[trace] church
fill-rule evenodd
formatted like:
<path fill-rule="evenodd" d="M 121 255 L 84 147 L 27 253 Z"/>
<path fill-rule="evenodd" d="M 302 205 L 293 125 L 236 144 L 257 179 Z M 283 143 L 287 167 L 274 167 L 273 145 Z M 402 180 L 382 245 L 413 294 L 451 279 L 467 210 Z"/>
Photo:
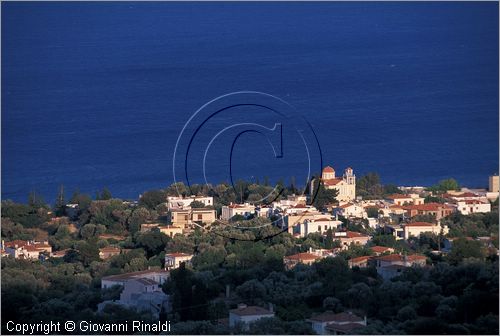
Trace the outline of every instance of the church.
<path fill-rule="evenodd" d="M 335 189 L 339 192 L 336 198 L 338 202 L 346 202 L 351 201 L 355 199 L 355 188 L 356 183 L 355 180 L 355 176 L 351 167 L 346 168 L 342 177 L 336 177 L 335 171 L 332 167 L 328 166 L 322 170 L 322 175 L 321 179 L 326 189 Z M 311 195 L 313 194 L 314 178 L 311 182 Z"/>

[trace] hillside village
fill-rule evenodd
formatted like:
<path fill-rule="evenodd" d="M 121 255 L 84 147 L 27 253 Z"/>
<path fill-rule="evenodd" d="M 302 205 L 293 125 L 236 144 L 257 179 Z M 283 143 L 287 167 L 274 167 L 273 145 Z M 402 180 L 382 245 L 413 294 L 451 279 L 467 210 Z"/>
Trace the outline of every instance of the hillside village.
<path fill-rule="evenodd" d="M 291 185 L 270 201 L 254 201 L 274 188 L 240 181 L 240 189 L 223 184 L 214 187 L 173 185 L 166 189 L 146 192 L 136 202 L 114 199 L 106 189 L 94 199 L 76 192 L 68 203 L 60 193 L 56 205 L 51 208 L 31 196 L 28 206 L 6 201 L 2 202 L 2 296 L 7 304 L 20 300 L 16 291 L 27 293 L 22 306 L 7 312 L 5 318 L 23 316 L 28 320 L 48 316 L 69 305 L 68 312 L 79 310 L 98 319 L 113 318 L 119 320 L 132 313 L 145 319 L 172 321 L 175 333 L 302 333 L 306 334 L 397 333 L 425 333 L 429 325 L 446 333 L 487 333 L 498 330 L 498 280 L 498 210 L 499 176 L 490 176 L 488 190 L 461 188 L 451 179 L 430 187 L 401 187 L 382 185 L 375 173 L 357 179 L 352 168 L 346 168 L 341 176 L 337 176 L 333 167 L 326 166 L 319 177 L 312 180 L 304 195 Z M 470 303 L 480 299 L 482 308 L 471 311 Z M 467 270 L 482 268 L 486 280 Z M 87 293 L 87 298 L 74 301 L 77 291 Z M 466 287 L 475 290 L 474 299 L 465 291 Z M 397 302 L 392 302 L 387 298 L 396 292 Z"/>

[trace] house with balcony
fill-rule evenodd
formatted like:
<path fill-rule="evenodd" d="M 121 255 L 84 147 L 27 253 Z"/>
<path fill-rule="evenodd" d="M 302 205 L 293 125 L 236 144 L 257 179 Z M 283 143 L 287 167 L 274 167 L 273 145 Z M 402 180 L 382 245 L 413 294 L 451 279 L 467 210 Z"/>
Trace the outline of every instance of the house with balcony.
<path fill-rule="evenodd" d="M 9 242 L 2 241 L 2 248 L 5 253 L 17 259 L 29 259 L 36 260 L 42 258 L 45 256 L 50 256 L 52 252 L 52 248 L 47 241 L 40 242 L 34 241 L 14 240 Z"/>
<path fill-rule="evenodd" d="M 221 219 L 225 221 L 229 220 L 233 217 L 237 215 L 243 216 L 243 217 L 247 218 L 255 214 L 255 206 L 251 204 L 247 203 L 241 204 L 235 204 L 231 203 L 231 204 L 227 206 L 223 206 L 222 209 Z"/>
<path fill-rule="evenodd" d="M 334 235 L 333 239 L 335 240 L 339 240 L 343 249 L 348 249 L 351 244 L 360 245 L 366 245 L 370 239 L 370 236 L 365 235 L 361 233 L 352 231 L 339 231 L 334 233 Z"/>

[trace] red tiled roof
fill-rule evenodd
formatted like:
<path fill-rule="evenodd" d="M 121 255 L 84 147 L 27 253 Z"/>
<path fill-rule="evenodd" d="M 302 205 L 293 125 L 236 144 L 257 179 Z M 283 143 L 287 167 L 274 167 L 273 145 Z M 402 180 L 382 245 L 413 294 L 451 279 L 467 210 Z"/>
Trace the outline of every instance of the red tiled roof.
<path fill-rule="evenodd" d="M 426 203 L 428 204 L 413 205 L 403 206 L 403 209 L 408 210 L 412 210 L 431 211 L 437 211 L 444 208 L 448 208 L 449 209 L 450 207 L 444 204 L 438 203 Z"/>
<path fill-rule="evenodd" d="M 326 166 L 323 170 L 322 172 L 330 173 L 334 172 L 334 169 L 330 166 Z"/>
<path fill-rule="evenodd" d="M 337 332 L 348 333 L 355 329 L 364 327 L 366 326 L 360 323 L 346 323 L 340 324 L 336 323 L 332 323 L 327 325 L 325 329 L 329 331 L 333 331 Z"/>
<path fill-rule="evenodd" d="M 299 253 L 294 255 L 286 256 L 285 255 L 285 259 L 301 261 L 304 260 L 314 260 L 322 258 L 318 256 L 311 253 L 305 252 L 303 253 Z"/>
<path fill-rule="evenodd" d="M 324 185 L 329 186 L 336 185 L 342 181 L 342 179 L 340 178 L 335 178 L 333 179 L 327 179 L 323 180 Z"/>
<path fill-rule="evenodd" d="M 392 248 L 381 246 L 372 246 L 374 247 L 369 248 L 373 251 L 377 253 L 383 253 L 390 250 Z"/>
<path fill-rule="evenodd" d="M 40 249 L 33 245 L 25 245 L 23 248 L 27 251 L 33 252 L 38 251 L 40 251 Z"/>
<path fill-rule="evenodd" d="M 390 262 L 395 261 L 404 261 L 404 256 L 400 254 L 392 254 L 384 256 L 376 257 L 378 260 Z M 410 255 L 406 256 L 406 261 L 426 260 L 426 258 L 425 256 L 417 255 Z"/>
<path fill-rule="evenodd" d="M 429 227 L 438 225 L 439 224 L 435 224 L 427 222 L 414 222 L 410 223 L 404 224 L 404 226 L 409 227 Z"/>
<path fill-rule="evenodd" d="M 408 255 L 407 258 L 408 261 L 424 260 L 428 259 L 425 256 L 421 255 Z"/>
<path fill-rule="evenodd" d="M 306 208 L 308 207 L 304 204 L 300 203 L 296 205 L 292 208 Z"/>
<path fill-rule="evenodd" d="M 412 197 L 408 195 L 404 194 L 393 194 L 388 196 L 385 198 L 392 199 L 412 199 Z"/>
<path fill-rule="evenodd" d="M 350 259 L 349 262 L 354 263 L 358 263 L 366 261 L 372 259 L 372 257 L 370 256 L 360 256 L 362 257 L 358 257 Z"/>
<path fill-rule="evenodd" d="M 18 247 L 22 247 L 23 246 L 28 245 L 28 242 L 23 240 L 12 240 L 14 241 L 6 242 L 4 243 L 5 247 L 15 247 L 17 245 Z"/>
<path fill-rule="evenodd" d="M 369 237 L 358 232 L 351 231 L 347 231 L 347 238 L 356 238 L 360 237 L 364 238 L 368 238 Z M 342 237 L 341 235 L 340 237 Z"/>
<path fill-rule="evenodd" d="M 350 206 L 354 206 L 355 205 L 351 203 L 347 203 L 345 204 L 340 206 L 340 208 L 344 208 L 343 209 L 350 207 Z"/>
<path fill-rule="evenodd" d="M 35 243 L 34 246 L 38 248 L 51 248 L 51 245 L 43 243 Z"/>

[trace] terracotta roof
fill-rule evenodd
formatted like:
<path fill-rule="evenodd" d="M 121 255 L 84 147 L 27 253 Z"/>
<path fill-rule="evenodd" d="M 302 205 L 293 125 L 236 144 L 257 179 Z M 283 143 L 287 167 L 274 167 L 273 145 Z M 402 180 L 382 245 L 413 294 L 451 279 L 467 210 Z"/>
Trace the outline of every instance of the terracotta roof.
<path fill-rule="evenodd" d="M 377 253 L 383 253 L 390 250 L 392 248 L 381 246 L 372 246 L 374 247 L 369 248 L 373 251 Z"/>
<path fill-rule="evenodd" d="M 339 207 L 344 209 L 350 207 L 350 206 L 354 206 L 354 204 L 350 203 L 346 203 L 346 204 L 339 206 Z"/>
<path fill-rule="evenodd" d="M 449 209 L 450 207 L 444 204 L 438 203 L 426 203 L 428 204 L 413 205 L 403 206 L 403 209 L 408 210 L 413 210 L 432 211 L 437 211 L 444 208 L 448 208 Z"/>
<path fill-rule="evenodd" d="M 346 323 L 342 324 L 332 323 L 326 326 L 325 329 L 329 331 L 339 331 L 345 333 L 347 333 L 355 329 L 364 327 L 366 326 L 360 323 Z"/>
<path fill-rule="evenodd" d="M 350 259 L 349 262 L 354 263 L 358 263 L 366 261 L 372 259 L 372 257 L 370 256 L 360 256 L 362 257 L 358 257 Z"/>
<path fill-rule="evenodd" d="M 285 259 L 302 261 L 303 260 L 314 260 L 322 258 L 314 254 L 306 252 L 303 253 L 299 253 L 294 255 L 286 256 L 284 257 Z"/>
<path fill-rule="evenodd" d="M 43 243 L 35 243 L 34 246 L 38 248 L 51 248 L 51 245 Z"/>
<path fill-rule="evenodd" d="M 330 173 L 334 172 L 334 169 L 330 166 L 326 166 L 323 170 L 322 172 Z"/>
<path fill-rule="evenodd" d="M 342 179 L 340 178 L 335 178 L 333 179 L 324 179 L 323 181 L 324 185 L 329 186 L 336 185 L 342 181 Z"/>
<path fill-rule="evenodd" d="M 28 242 L 23 240 L 12 240 L 14 241 L 6 242 L 4 243 L 5 247 L 15 247 L 17 245 L 19 247 L 23 246 L 28 245 Z"/>
<path fill-rule="evenodd" d="M 430 222 L 414 222 L 410 223 L 404 224 L 404 226 L 409 227 L 429 227 L 436 226 L 439 224 L 428 223 Z"/>
<path fill-rule="evenodd" d="M 378 260 L 390 262 L 396 261 L 400 261 L 403 262 L 404 260 L 404 256 L 400 254 L 392 254 L 384 256 L 376 257 Z M 426 260 L 426 257 L 421 255 L 408 255 L 407 257 L 406 255 L 406 260 L 412 262 L 410 261 L 422 260 Z"/>
<path fill-rule="evenodd" d="M 304 204 L 300 203 L 296 205 L 292 208 L 306 208 L 308 207 Z"/>
<path fill-rule="evenodd" d="M 347 235 L 346 238 L 368 238 L 369 236 L 364 235 L 358 232 L 351 231 L 347 231 Z M 341 235 L 340 237 L 342 237 Z"/>
<path fill-rule="evenodd" d="M 240 316 L 245 316 L 266 315 L 274 315 L 274 313 L 268 310 L 258 306 L 246 306 L 248 307 L 233 309 L 229 312 Z"/>
<path fill-rule="evenodd" d="M 332 312 L 325 312 L 323 313 L 310 318 L 310 320 L 314 321 L 323 322 L 343 323 L 348 322 L 360 322 L 364 321 L 363 319 L 356 315 L 352 313 L 348 312 L 344 312 L 336 314 Z"/>
<path fill-rule="evenodd" d="M 35 252 L 37 251 L 40 252 L 40 249 L 33 245 L 26 245 L 22 248 L 26 250 L 26 251 Z"/>

